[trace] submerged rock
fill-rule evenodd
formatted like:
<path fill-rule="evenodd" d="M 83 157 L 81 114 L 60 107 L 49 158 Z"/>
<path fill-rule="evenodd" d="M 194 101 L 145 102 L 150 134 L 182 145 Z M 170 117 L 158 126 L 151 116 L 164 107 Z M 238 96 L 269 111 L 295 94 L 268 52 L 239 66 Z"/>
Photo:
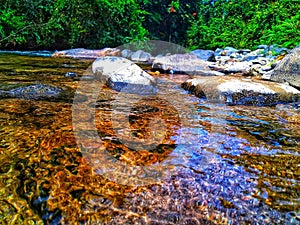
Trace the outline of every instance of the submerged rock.
<path fill-rule="evenodd" d="M 119 49 L 115 48 L 106 48 L 97 50 L 93 50 L 81 48 L 75 48 L 77 49 L 72 49 L 60 51 L 56 52 L 52 54 L 52 57 L 68 58 L 83 59 L 95 59 L 99 57 L 106 56 L 119 56 L 121 55 L 121 51 Z"/>
<path fill-rule="evenodd" d="M 300 46 L 299 46 L 292 50 L 291 54 L 286 55 L 270 73 L 265 75 L 263 78 L 270 79 L 277 82 L 287 82 L 291 85 L 295 87 L 300 88 Z"/>
<path fill-rule="evenodd" d="M 194 93 L 199 97 L 204 97 L 211 101 L 217 101 L 225 103 L 229 105 L 244 105 L 267 106 L 275 105 L 281 103 L 295 102 L 300 100 L 300 91 L 288 85 L 284 84 L 276 83 L 265 81 L 248 79 L 237 77 L 224 76 L 222 77 L 200 77 L 188 80 L 182 84 L 182 87 Z"/>
<path fill-rule="evenodd" d="M 96 79 L 101 81 L 105 81 L 107 85 L 111 88 L 115 90 L 124 92 L 128 93 L 141 94 L 152 94 L 156 92 L 156 79 L 147 73 L 142 70 L 141 68 L 131 61 L 127 59 L 120 57 L 101 57 L 94 61 L 92 68 L 93 72 L 95 75 Z"/>
<path fill-rule="evenodd" d="M 65 75 L 65 77 L 69 78 L 73 78 L 78 77 L 78 74 L 74 72 L 67 72 Z"/>
<path fill-rule="evenodd" d="M 22 99 L 39 100 L 47 100 L 56 99 L 60 97 L 61 97 L 62 91 L 60 88 L 43 84 L 34 84 L 32 85 L 27 86 L 23 87 L 20 87 L 7 91 L 0 90 L 0 98 L 18 98 Z"/>

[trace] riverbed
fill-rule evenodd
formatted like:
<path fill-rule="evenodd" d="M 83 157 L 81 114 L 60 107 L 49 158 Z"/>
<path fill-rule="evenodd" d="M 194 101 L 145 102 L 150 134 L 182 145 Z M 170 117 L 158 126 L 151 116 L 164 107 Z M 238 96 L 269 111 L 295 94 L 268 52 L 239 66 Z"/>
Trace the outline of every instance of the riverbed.
<path fill-rule="evenodd" d="M 242 106 L 232 106 L 195 97 L 180 87 L 180 83 L 190 77 L 182 74 L 155 74 L 158 81 L 157 93 L 149 96 L 139 96 L 113 91 L 101 83 L 95 99 L 81 97 L 92 93 L 83 85 L 94 85 L 97 81 L 93 80 L 90 68 L 92 61 L 8 54 L 0 54 L 0 90 L 10 90 L 17 87 L 35 84 L 45 84 L 61 88 L 67 95 L 54 101 L 11 98 L 0 99 L 0 224 L 300 224 L 300 110 L 297 104 L 281 105 L 270 107 Z M 69 71 L 79 75 L 74 78 L 64 76 Z M 151 68 L 143 66 L 146 71 Z"/>

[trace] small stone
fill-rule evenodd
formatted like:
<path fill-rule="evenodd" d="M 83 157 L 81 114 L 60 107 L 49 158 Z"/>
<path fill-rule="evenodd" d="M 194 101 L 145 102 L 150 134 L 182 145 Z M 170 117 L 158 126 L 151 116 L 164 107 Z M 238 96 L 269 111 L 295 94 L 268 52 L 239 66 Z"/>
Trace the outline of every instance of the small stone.
<path fill-rule="evenodd" d="M 241 49 L 237 51 L 239 54 L 245 55 L 251 52 L 251 50 L 249 49 Z"/>
<path fill-rule="evenodd" d="M 261 69 L 263 71 L 269 71 L 273 69 L 271 66 L 262 66 Z"/>
<path fill-rule="evenodd" d="M 225 47 L 225 49 L 224 50 L 232 52 L 237 52 L 237 50 L 235 48 L 231 47 Z"/>
<path fill-rule="evenodd" d="M 156 58 L 160 58 L 165 57 L 161 54 L 160 54 L 155 57 Z"/>
<path fill-rule="evenodd" d="M 125 49 L 121 51 L 121 55 L 122 57 L 130 59 L 129 58 L 131 57 L 132 53 L 132 51 L 128 49 Z"/>
<path fill-rule="evenodd" d="M 244 57 L 242 55 L 236 52 L 235 52 L 233 53 L 229 56 L 229 57 L 233 59 L 238 59 L 240 60 Z"/>
<path fill-rule="evenodd" d="M 268 51 L 269 48 L 268 45 L 258 45 L 256 49 L 262 49 Z"/>
<path fill-rule="evenodd" d="M 248 61 L 247 62 L 254 60 L 258 58 L 258 55 L 246 55 L 244 59 L 244 61 Z"/>
<path fill-rule="evenodd" d="M 67 72 L 65 75 L 65 77 L 70 78 L 78 77 L 78 74 L 74 72 Z"/>
<path fill-rule="evenodd" d="M 223 49 L 219 48 L 218 47 L 215 51 L 215 56 L 221 56 L 221 54 L 223 51 Z"/>
<path fill-rule="evenodd" d="M 229 56 L 233 53 L 237 52 L 237 50 L 235 48 L 231 47 L 225 47 L 223 53 L 222 51 L 221 55 L 228 56 Z"/>
<path fill-rule="evenodd" d="M 257 59 L 251 61 L 253 65 L 254 64 L 257 64 L 264 65 L 268 64 L 268 60 L 266 58 L 262 57 L 258 57 Z"/>

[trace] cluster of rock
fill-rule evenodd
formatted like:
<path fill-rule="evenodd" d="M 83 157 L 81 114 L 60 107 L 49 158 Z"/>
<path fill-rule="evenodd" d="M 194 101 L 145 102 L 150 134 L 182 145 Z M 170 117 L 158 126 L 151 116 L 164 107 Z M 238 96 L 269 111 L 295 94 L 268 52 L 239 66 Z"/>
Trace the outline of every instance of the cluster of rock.
<path fill-rule="evenodd" d="M 208 67 L 222 72 L 228 76 L 221 77 L 212 77 L 209 79 L 202 77 L 187 80 L 181 85 L 186 89 L 194 93 L 200 97 L 204 96 L 211 100 L 216 100 L 218 96 L 220 100 L 232 105 L 238 104 L 247 105 L 275 105 L 280 103 L 297 102 L 300 100 L 300 46 L 291 51 L 283 48 L 277 48 L 275 54 L 273 48 L 272 55 L 268 46 L 259 46 L 255 51 L 237 50 L 230 48 L 226 48 L 223 50 L 217 49 L 215 52 L 215 62 L 210 62 Z M 232 76 L 237 74 L 241 76 Z"/>
<path fill-rule="evenodd" d="M 261 75 L 275 68 L 277 62 L 275 58 L 279 59 L 290 51 L 285 48 L 280 48 L 273 46 L 259 45 L 256 50 L 252 51 L 248 49 L 242 49 L 238 50 L 231 47 L 227 47 L 223 49 L 218 48 L 214 51 L 210 51 L 204 50 L 196 50 L 191 52 L 196 55 L 200 58 L 209 62 L 209 67 L 214 70 L 222 72 L 225 74 L 236 73 L 242 73 L 246 75 Z M 202 57 L 208 54 L 209 58 Z"/>
<path fill-rule="evenodd" d="M 174 72 L 184 72 L 190 74 L 198 73 L 199 74 L 206 73 L 210 75 L 221 75 L 233 73 L 243 73 L 251 75 L 256 75 L 263 74 L 275 68 L 276 64 L 276 58 L 279 58 L 290 51 L 286 48 L 280 48 L 276 46 L 259 45 L 255 51 L 252 51 L 248 49 L 242 49 L 238 50 L 231 47 L 227 47 L 223 49 L 218 48 L 215 51 L 198 49 L 190 52 L 189 54 L 158 55 L 154 57 L 150 53 L 140 50 L 133 52 L 128 49 L 124 49 L 121 53 L 121 56 L 130 60 L 141 63 L 146 62 L 153 63 L 153 68 L 168 71 L 172 70 Z M 211 69 L 211 73 L 207 72 Z"/>
<path fill-rule="evenodd" d="M 107 50 L 107 47 L 101 54 L 98 49 L 96 55 L 106 56 L 111 54 L 115 57 L 103 57 L 96 60 L 93 64 L 93 71 L 98 73 L 98 79 L 104 79 L 109 86 L 119 91 L 130 90 L 136 93 L 155 93 L 156 79 L 145 72 L 131 61 L 139 63 L 151 63 L 153 71 L 163 71 L 171 74 L 184 72 L 194 77 L 182 83 L 182 87 L 194 93 L 200 97 L 205 97 L 211 100 L 220 100 L 231 105 L 239 104 L 248 105 L 274 105 L 279 103 L 283 103 L 299 101 L 300 91 L 300 46 L 291 51 L 285 48 L 280 48 L 276 46 L 259 45 L 256 50 L 242 49 L 238 50 L 231 47 L 227 47 L 223 49 L 216 49 L 215 51 L 198 49 L 189 53 L 181 54 L 169 54 L 153 56 L 150 53 L 140 50 L 133 52 L 128 49 L 119 50 L 113 49 Z M 112 72 L 105 67 L 114 68 Z M 120 68 L 117 72 L 116 68 Z"/>

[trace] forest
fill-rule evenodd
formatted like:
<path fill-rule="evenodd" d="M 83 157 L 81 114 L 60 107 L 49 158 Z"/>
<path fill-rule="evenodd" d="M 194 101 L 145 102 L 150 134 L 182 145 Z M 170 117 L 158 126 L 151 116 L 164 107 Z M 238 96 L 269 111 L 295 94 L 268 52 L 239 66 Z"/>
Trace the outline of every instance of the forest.
<path fill-rule="evenodd" d="M 198 0 L 191 1 L 185 0 L 30 0 L 0 0 L 4 3 L 0 4 L 0 49 L 13 50 L 57 50 L 80 47 L 96 49 L 106 47 L 114 47 L 134 41 L 155 40 L 167 41 L 181 45 L 191 50 L 196 48 L 213 49 L 220 47 L 231 46 L 237 48 L 254 48 L 260 44 L 276 44 L 283 47 L 292 48 L 300 44 L 300 5 L 298 0 Z"/>

